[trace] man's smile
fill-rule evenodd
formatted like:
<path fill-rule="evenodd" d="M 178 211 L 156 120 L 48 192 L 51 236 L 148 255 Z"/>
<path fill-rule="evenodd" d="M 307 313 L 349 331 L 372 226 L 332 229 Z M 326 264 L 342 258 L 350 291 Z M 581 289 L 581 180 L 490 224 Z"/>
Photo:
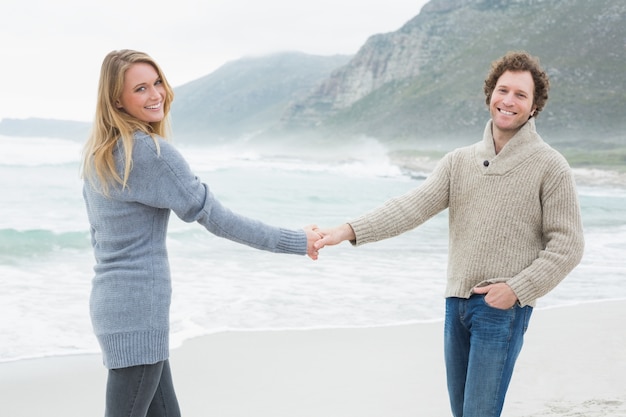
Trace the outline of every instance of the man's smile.
<path fill-rule="evenodd" d="M 498 111 L 503 114 L 505 115 L 512 116 L 517 114 L 517 113 L 509 111 L 504 110 L 500 108 L 498 108 Z"/>

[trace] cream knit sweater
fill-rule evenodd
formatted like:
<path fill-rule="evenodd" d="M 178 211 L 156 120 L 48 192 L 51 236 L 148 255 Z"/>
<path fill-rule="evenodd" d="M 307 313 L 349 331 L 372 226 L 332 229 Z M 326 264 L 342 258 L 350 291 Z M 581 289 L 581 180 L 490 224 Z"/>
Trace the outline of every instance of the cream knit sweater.
<path fill-rule="evenodd" d="M 491 130 L 491 121 L 486 125 L 482 142 L 455 150 L 445 156 L 423 184 L 402 196 L 389 200 L 381 207 L 350 222 L 356 236 L 355 246 L 392 237 L 413 229 L 445 209 L 449 208 L 449 251 L 446 296 L 468 298 L 475 286 L 504 281 L 513 289 L 521 305 L 535 305 L 536 300 L 553 289 L 581 260 L 584 246 L 583 231 L 576 189 L 570 168 L 565 159 L 539 137 L 532 118 L 496 155 Z"/>

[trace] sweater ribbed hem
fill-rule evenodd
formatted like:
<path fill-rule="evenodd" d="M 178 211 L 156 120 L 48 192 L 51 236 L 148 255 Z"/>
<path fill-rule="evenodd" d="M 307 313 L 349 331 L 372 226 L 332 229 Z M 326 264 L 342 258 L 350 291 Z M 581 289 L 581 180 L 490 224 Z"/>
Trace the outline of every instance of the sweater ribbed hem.
<path fill-rule="evenodd" d="M 484 280 L 473 284 L 472 280 L 454 279 L 448 279 L 447 285 L 445 290 L 444 297 L 449 298 L 451 297 L 467 299 L 473 295 L 473 290 L 476 286 L 480 286 L 502 282 L 510 284 L 513 280 L 509 279 L 499 278 L 500 279 Z M 522 296 L 513 286 L 512 288 L 518 298 L 518 301 L 523 308 L 525 306 L 536 307 L 536 299 Z"/>
<path fill-rule="evenodd" d="M 165 330 L 153 330 L 151 331 L 119 333 L 102 335 L 97 335 L 103 354 L 103 358 L 104 366 L 108 369 L 114 369 L 147 364 L 153 364 L 168 359 L 169 355 L 169 331 Z"/>

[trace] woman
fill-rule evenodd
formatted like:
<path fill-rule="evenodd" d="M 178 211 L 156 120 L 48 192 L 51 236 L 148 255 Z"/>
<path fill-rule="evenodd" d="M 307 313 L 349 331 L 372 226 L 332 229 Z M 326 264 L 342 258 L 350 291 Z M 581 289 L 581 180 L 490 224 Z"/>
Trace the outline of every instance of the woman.
<path fill-rule="evenodd" d="M 213 234 L 259 249 L 279 253 L 306 254 L 317 260 L 317 252 L 312 245 L 320 236 L 309 227 L 299 231 L 276 228 L 236 214 L 223 207 L 200 180 L 194 176 L 185 160 L 165 139 L 169 129 L 169 113 L 173 92 L 162 71 L 153 59 L 144 53 L 130 50 L 110 52 L 103 61 L 100 77 L 96 113 L 93 130 L 84 150 L 83 171 L 84 184 L 83 193 L 90 225 L 91 239 L 96 261 L 90 304 L 92 324 L 102 350 L 104 364 L 109 370 L 106 395 L 106 417 L 180 416 L 169 367 L 169 309 L 171 297 L 170 273 L 165 240 L 171 210 L 185 222 L 198 222 Z"/>

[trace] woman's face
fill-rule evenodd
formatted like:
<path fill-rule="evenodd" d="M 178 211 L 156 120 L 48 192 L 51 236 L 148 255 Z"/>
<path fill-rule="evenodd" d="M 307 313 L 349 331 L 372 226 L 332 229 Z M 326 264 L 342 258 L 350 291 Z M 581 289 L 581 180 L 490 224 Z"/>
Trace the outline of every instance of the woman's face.
<path fill-rule="evenodd" d="M 160 122 L 164 117 L 163 105 L 166 93 L 165 88 L 157 72 L 153 66 L 147 63 L 135 63 L 130 66 L 125 73 L 123 91 L 120 97 L 116 102 L 117 108 L 122 109 L 128 114 L 146 123 L 155 122 Z"/>

